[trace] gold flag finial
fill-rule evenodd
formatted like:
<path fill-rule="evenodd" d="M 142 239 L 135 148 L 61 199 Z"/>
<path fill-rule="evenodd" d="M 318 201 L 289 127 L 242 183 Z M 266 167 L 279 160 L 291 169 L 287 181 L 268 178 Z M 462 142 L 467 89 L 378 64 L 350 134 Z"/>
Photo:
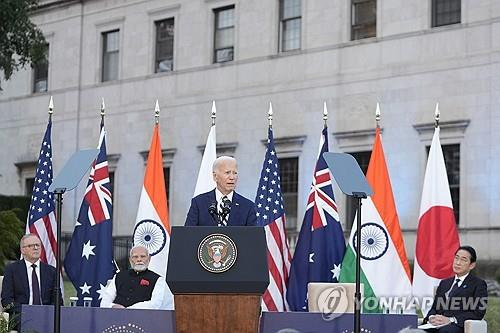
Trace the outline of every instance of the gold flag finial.
<path fill-rule="evenodd" d="M 211 112 L 212 126 L 216 125 L 215 124 L 216 118 L 216 107 L 215 100 L 213 100 Z"/>
<path fill-rule="evenodd" d="M 269 123 L 269 127 L 272 127 L 273 113 L 272 102 L 269 102 L 268 119 Z"/>
<path fill-rule="evenodd" d="M 53 97 L 51 94 L 48 106 L 48 109 L 49 119 L 51 119 L 53 112 L 54 105 L 53 102 Z"/>
<path fill-rule="evenodd" d="M 323 115 L 324 125 L 325 129 L 327 127 L 328 113 L 326 101 L 324 101 L 323 110 Z"/>
<path fill-rule="evenodd" d="M 379 127 L 379 123 L 381 118 L 381 113 L 379 104 L 377 101 L 375 116 L 376 124 L 377 128 Z"/>
<path fill-rule="evenodd" d="M 160 107 L 159 106 L 158 99 L 156 100 L 155 109 L 155 124 L 159 124 Z"/>
<path fill-rule="evenodd" d="M 440 115 L 439 107 L 439 103 L 436 103 L 435 112 L 435 126 L 436 128 L 439 127 Z"/>
<path fill-rule="evenodd" d="M 103 96 L 102 98 L 100 112 L 101 118 L 104 118 L 105 114 L 105 104 Z"/>

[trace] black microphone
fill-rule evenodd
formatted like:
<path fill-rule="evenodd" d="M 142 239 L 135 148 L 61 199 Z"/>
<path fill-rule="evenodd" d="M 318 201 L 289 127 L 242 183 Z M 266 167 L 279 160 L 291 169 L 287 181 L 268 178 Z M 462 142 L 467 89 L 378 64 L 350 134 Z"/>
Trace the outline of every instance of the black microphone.
<path fill-rule="evenodd" d="M 208 210 L 209 214 L 213 217 L 216 222 L 218 222 L 217 219 L 217 206 L 215 202 L 212 202 L 208 208 Z"/>
<path fill-rule="evenodd" d="M 226 216 L 227 215 L 230 213 L 231 207 L 231 201 L 226 197 L 225 196 L 222 200 L 222 214 Z"/>

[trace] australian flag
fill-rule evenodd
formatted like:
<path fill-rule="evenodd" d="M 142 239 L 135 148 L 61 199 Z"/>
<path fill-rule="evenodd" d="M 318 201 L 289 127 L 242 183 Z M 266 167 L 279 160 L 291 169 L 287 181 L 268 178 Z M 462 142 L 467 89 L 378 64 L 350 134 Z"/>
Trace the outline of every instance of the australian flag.
<path fill-rule="evenodd" d="M 102 120 L 98 147 L 100 152 L 91 169 L 88 183 L 69 247 L 64 263 L 65 270 L 76 290 L 79 298 L 78 305 L 82 305 L 84 297 L 92 297 L 92 306 L 98 307 L 102 298 L 102 293 L 109 279 L 114 276 L 115 268 L 113 261 L 112 236 L 112 202 L 106 149 L 104 120 Z"/>
<path fill-rule="evenodd" d="M 307 296 L 307 286 L 309 282 L 338 282 L 342 262 L 345 250 L 345 241 L 333 192 L 330 172 L 323 157 L 323 153 L 328 151 L 328 131 L 326 126 L 322 132 L 320 140 L 319 154 L 308 199 L 306 211 L 297 243 L 291 266 L 287 299 L 291 311 L 308 311 Z"/>

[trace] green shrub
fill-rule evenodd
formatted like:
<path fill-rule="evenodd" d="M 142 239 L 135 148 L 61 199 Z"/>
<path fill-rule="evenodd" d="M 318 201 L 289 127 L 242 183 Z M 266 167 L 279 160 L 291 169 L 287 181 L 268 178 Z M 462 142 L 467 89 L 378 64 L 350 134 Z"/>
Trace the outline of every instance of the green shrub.
<path fill-rule="evenodd" d="M 3 275 L 4 268 L 7 260 L 13 260 L 19 257 L 19 241 L 23 234 L 23 224 L 16 214 L 15 210 L 8 210 L 6 211 L 0 211 L 0 275 Z"/>

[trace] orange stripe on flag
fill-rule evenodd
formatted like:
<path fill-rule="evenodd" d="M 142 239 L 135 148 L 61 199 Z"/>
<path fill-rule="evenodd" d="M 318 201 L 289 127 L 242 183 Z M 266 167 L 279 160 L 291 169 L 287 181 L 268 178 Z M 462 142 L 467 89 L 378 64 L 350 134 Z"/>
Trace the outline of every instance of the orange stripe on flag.
<path fill-rule="evenodd" d="M 410 267 L 407 258 L 402 234 L 393 195 L 392 188 L 389 176 L 382 144 L 381 140 L 380 129 L 376 127 L 376 135 L 366 176 L 368 182 L 373 189 L 374 193 L 371 197 L 376 208 L 385 224 L 410 281 L 411 281 Z"/>
<path fill-rule="evenodd" d="M 155 124 L 154 131 L 150 147 L 145 174 L 144 183 L 144 187 L 148 194 L 163 224 L 169 235 L 171 230 L 170 228 L 168 212 L 168 208 L 165 185 L 163 162 L 159 132 L 159 124 Z"/>

